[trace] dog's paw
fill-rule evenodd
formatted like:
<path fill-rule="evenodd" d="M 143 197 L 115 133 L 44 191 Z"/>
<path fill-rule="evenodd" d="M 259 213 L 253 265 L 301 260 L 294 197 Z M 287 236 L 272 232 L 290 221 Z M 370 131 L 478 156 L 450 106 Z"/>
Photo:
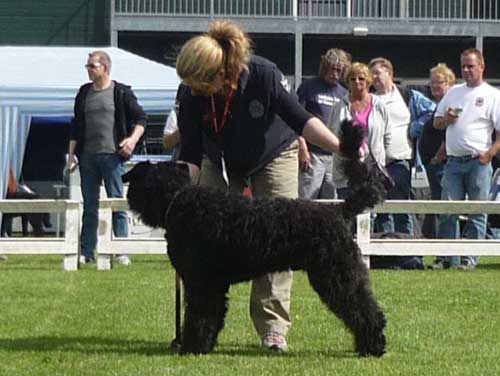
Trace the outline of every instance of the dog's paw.
<path fill-rule="evenodd" d="M 371 356 L 380 357 L 386 353 L 386 339 L 383 333 L 376 337 L 376 339 L 371 341 L 363 346 L 357 348 L 356 350 L 360 357 L 366 357 Z"/>

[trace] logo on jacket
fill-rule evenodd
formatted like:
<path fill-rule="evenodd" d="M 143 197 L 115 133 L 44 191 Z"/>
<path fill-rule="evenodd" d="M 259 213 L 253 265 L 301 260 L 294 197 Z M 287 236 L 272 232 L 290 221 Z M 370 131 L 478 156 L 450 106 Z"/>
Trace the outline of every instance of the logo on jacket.
<path fill-rule="evenodd" d="M 476 97 L 475 106 L 478 107 L 482 107 L 484 103 L 484 98 L 480 97 L 478 97 L 477 99 Z"/>
<path fill-rule="evenodd" d="M 255 99 L 251 100 L 248 108 L 250 116 L 254 119 L 261 118 L 264 114 L 264 104 L 259 101 Z"/>

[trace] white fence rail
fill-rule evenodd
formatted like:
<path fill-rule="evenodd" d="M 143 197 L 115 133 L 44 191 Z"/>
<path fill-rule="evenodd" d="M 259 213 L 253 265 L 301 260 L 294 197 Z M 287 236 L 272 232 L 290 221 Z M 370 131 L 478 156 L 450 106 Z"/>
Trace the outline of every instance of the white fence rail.
<path fill-rule="evenodd" d="M 369 256 L 375 255 L 386 256 L 403 256 L 407 255 L 424 256 L 500 256 L 500 240 L 442 239 L 370 239 L 370 214 L 366 213 L 358 216 L 357 231 L 357 241 L 365 258 L 365 262 L 369 265 Z M 496 201 L 431 201 L 423 200 L 413 201 L 389 200 L 373 209 L 377 213 L 397 213 L 432 214 L 500 214 L 500 202 Z"/>
<path fill-rule="evenodd" d="M 65 216 L 64 238 L 33 238 L 29 237 L 17 238 L 0 238 L 0 254 L 4 255 L 17 254 L 30 255 L 59 254 L 64 255 L 63 266 L 64 270 L 71 271 L 78 270 L 79 233 L 80 227 L 80 202 L 69 200 L 0 200 L 0 213 L 63 213 Z"/>
<path fill-rule="evenodd" d="M 112 256 L 119 254 L 127 254 L 131 255 L 138 254 L 161 254 L 166 255 L 166 241 L 164 237 L 156 238 L 117 238 L 113 236 L 112 229 L 112 212 L 124 210 L 129 210 L 127 201 L 123 199 L 105 199 L 100 201 L 99 216 L 101 222 L 105 223 L 104 228 L 99 231 L 97 261 L 97 270 L 109 270 L 111 267 Z"/>
<path fill-rule="evenodd" d="M 500 240 L 436 239 L 417 239 L 413 240 L 401 239 L 370 239 L 370 214 L 366 213 L 358 216 L 357 235 L 357 240 L 366 261 L 369 266 L 369 256 L 376 255 L 424 255 L 441 256 L 466 255 L 500 256 Z M 430 201 L 426 200 L 408 201 L 392 200 L 376 207 L 373 211 L 377 213 L 402 213 L 441 214 L 445 213 L 456 214 L 500 214 L 500 202 L 484 201 Z M 166 254 L 166 243 L 164 238 L 133 239 L 113 238 L 108 224 L 107 230 L 99 237 L 98 269 L 109 269 L 111 265 L 110 261 L 113 254 L 125 253 L 136 254 L 142 253 L 153 254 Z M 113 211 L 120 210 L 127 210 L 128 206 L 125 200 L 115 199 L 101 200 L 100 218 L 111 224 L 111 216 Z M 335 201 L 329 200 L 319 200 L 326 203 Z"/>
<path fill-rule="evenodd" d="M 457 20 L 500 20 L 500 7 L 499 0 L 115 0 L 115 13 L 119 15 L 158 15 L 181 16 L 209 16 L 216 17 L 220 16 L 241 17 L 320 17 L 343 18 L 398 19 L 434 19 Z"/>
<path fill-rule="evenodd" d="M 65 212 L 66 220 L 64 238 L 0 238 L 0 254 L 64 254 L 64 270 L 77 270 L 78 242 L 80 218 L 79 202 L 67 200 L 0 200 L 0 212 L 6 213 L 19 212 Z M 371 255 L 415 255 L 444 256 L 461 255 L 500 256 L 500 240 L 436 239 L 370 239 L 370 214 L 366 213 L 358 216 L 357 233 L 357 241 L 368 263 Z M 110 269 L 113 255 L 125 253 L 130 254 L 166 254 L 166 242 L 163 237 L 135 238 L 115 238 L 112 233 L 112 211 L 129 210 L 126 199 L 105 199 L 100 201 L 100 219 L 103 224 L 100 229 L 97 259 L 97 269 L 102 270 Z M 466 214 L 500 214 L 500 202 L 494 201 L 402 201 L 392 200 L 376 207 L 373 211 L 377 213 Z M 333 200 L 320 200 L 326 203 Z"/>

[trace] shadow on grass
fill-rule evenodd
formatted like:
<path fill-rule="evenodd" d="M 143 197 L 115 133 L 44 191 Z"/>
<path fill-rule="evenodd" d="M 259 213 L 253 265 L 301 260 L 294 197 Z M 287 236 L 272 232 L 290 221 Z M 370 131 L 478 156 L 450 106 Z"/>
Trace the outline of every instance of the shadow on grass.
<path fill-rule="evenodd" d="M 230 343 L 217 346 L 211 356 L 234 356 L 257 357 L 261 357 L 265 356 L 268 357 L 302 358 L 311 356 L 314 357 L 343 358 L 341 359 L 350 358 L 358 358 L 357 354 L 352 351 L 346 351 L 329 349 L 321 350 L 314 349 L 308 350 L 300 350 L 294 351 L 293 348 L 284 353 L 273 352 L 268 350 L 264 350 L 262 347 L 255 345 L 248 345 L 232 344 Z"/>
<path fill-rule="evenodd" d="M 92 337 L 57 337 L 44 336 L 40 337 L 12 338 L 0 338 L 0 347 L 3 351 L 18 352 L 26 351 L 35 352 L 47 352 L 52 351 L 71 352 L 87 354 L 103 353 L 130 354 L 138 354 L 150 356 L 167 355 L 174 355 L 177 353 L 170 348 L 170 343 L 141 340 L 112 339 L 108 338 Z"/>
<path fill-rule="evenodd" d="M 496 263 L 488 263 L 482 264 L 481 261 L 477 267 L 477 269 L 482 270 L 500 270 L 500 264 Z"/>
<path fill-rule="evenodd" d="M 0 338 L 0 347 L 2 351 L 13 352 L 40 352 L 42 353 L 54 351 L 79 353 L 84 354 L 136 354 L 148 356 L 178 356 L 177 352 L 170 347 L 170 342 L 159 342 L 139 340 L 114 339 L 95 337 L 59 337 L 41 336 L 43 337 L 9 338 Z M 317 356 L 333 358 L 354 358 L 358 356 L 353 352 L 327 349 L 323 350 L 309 350 L 291 351 L 284 353 L 277 353 L 264 350 L 259 346 L 255 345 L 245 345 L 233 343 L 226 343 L 217 346 L 210 356 L 233 356 L 256 357 L 287 357 L 291 358 L 309 356 Z"/>

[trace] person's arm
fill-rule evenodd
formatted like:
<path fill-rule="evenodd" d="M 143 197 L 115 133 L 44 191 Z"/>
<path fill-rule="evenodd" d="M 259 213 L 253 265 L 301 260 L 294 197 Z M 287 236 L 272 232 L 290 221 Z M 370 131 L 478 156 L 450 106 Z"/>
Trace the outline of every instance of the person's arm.
<path fill-rule="evenodd" d="M 118 154 L 125 158 L 128 158 L 132 155 L 136 145 L 144 133 L 147 121 L 146 115 L 142 107 L 139 103 L 135 95 L 131 89 L 128 87 L 125 91 L 126 98 L 124 103 L 128 114 L 130 114 L 130 119 L 132 119 L 133 129 L 129 136 L 122 140 L 119 145 Z"/>
<path fill-rule="evenodd" d="M 165 149 L 169 151 L 178 145 L 180 141 L 180 134 L 178 129 L 176 109 L 172 109 L 167 118 L 166 123 L 164 130 L 163 140 Z"/>
<path fill-rule="evenodd" d="M 309 142 L 320 147 L 325 150 L 338 153 L 340 149 L 340 142 L 338 138 L 329 130 L 323 122 L 316 117 L 312 117 L 306 122 L 302 132 L 302 136 Z"/>
<path fill-rule="evenodd" d="M 435 116 L 433 124 L 434 128 L 439 129 L 445 129 L 446 127 L 451 125 L 455 123 L 459 116 L 460 115 L 456 113 L 454 109 L 450 108 L 448 108 L 444 114 L 443 116 Z"/>
<path fill-rule="evenodd" d="M 310 166 L 311 159 L 306 140 L 302 137 L 299 137 L 299 167 L 301 171 L 306 171 Z"/>
<path fill-rule="evenodd" d="M 163 137 L 164 146 L 167 151 L 169 151 L 176 147 L 179 144 L 180 140 L 180 134 L 178 130 L 176 130 L 172 133 L 168 134 L 164 134 Z"/>
<path fill-rule="evenodd" d="M 70 140 L 68 150 L 68 156 L 65 167 L 69 172 L 73 172 L 75 170 L 78 163 L 75 153 L 79 135 L 80 131 L 79 127 L 81 126 L 82 118 L 82 106 L 81 102 L 83 94 L 82 93 L 82 87 L 81 87 L 75 99 L 73 113 L 74 111 L 74 115 L 70 127 Z"/>
<path fill-rule="evenodd" d="M 125 158 L 129 158 L 132 154 L 134 150 L 137 143 L 145 131 L 145 127 L 141 124 L 136 124 L 132 133 L 129 137 L 122 140 L 119 145 L 120 149 L 118 150 L 118 154 Z"/>
<path fill-rule="evenodd" d="M 75 151 L 77 143 L 77 141 L 75 140 L 70 140 L 68 151 L 68 157 L 66 163 L 66 169 L 71 172 L 73 172 L 76 168 L 77 164 L 77 160 L 75 155 Z"/>
<path fill-rule="evenodd" d="M 477 158 L 480 162 L 481 164 L 486 165 L 490 163 L 494 156 L 498 154 L 500 151 L 500 131 L 496 131 L 496 139 L 495 141 L 487 151 L 478 153 Z"/>
<path fill-rule="evenodd" d="M 447 158 L 446 157 L 446 151 L 445 144 L 446 143 L 442 142 L 439 148 L 434 156 L 431 160 L 431 164 L 439 165 L 443 163 Z"/>

